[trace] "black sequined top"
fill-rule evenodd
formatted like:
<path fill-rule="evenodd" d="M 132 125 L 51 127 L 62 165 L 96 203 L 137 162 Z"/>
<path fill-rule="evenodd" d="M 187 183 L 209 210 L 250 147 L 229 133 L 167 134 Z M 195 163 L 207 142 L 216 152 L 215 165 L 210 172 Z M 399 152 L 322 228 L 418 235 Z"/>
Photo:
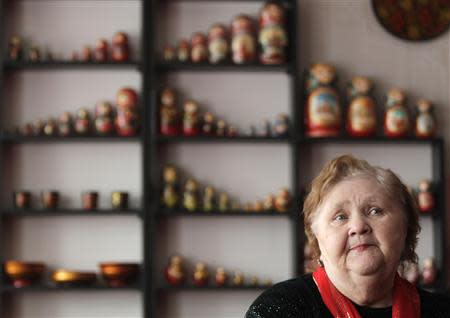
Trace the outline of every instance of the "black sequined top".
<path fill-rule="evenodd" d="M 246 314 L 245 318 L 333 318 L 323 301 L 310 273 L 299 278 L 288 280 L 275 285 L 261 294 L 252 304 Z M 442 295 L 434 294 L 419 289 L 421 304 L 422 318 L 450 318 L 450 299 Z M 372 308 L 362 307 L 355 304 L 355 306 L 362 318 L 392 318 L 392 308 Z"/>

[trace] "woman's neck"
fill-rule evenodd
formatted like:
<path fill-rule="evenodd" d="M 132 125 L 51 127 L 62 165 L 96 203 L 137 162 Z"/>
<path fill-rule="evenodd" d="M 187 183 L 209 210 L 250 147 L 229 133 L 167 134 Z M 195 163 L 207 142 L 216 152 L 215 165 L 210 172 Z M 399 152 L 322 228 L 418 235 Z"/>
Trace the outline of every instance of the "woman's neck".
<path fill-rule="evenodd" d="M 391 274 L 381 273 L 383 274 L 369 275 L 362 276 L 350 272 L 342 273 L 334 273 L 336 272 L 326 270 L 329 278 L 335 287 L 345 296 L 358 305 L 375 308 L 382 308 L 392 306 L 393 292 L 395 273 Z"/>

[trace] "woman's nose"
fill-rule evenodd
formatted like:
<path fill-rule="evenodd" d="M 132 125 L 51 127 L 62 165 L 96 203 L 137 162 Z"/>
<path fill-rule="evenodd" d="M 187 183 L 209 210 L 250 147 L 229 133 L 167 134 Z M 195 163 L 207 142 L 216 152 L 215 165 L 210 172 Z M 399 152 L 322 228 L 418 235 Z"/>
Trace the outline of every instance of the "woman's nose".
<path fill-rule="evenodd" d="M 358 235 L 362 235 L 367 233 L 370 232 L 370 227 L 364 217 L 360 216 L 355 216 L 350 218 L 349 227 L 350 225 L 349 231 L 349 235 L 351 236 Z"/>

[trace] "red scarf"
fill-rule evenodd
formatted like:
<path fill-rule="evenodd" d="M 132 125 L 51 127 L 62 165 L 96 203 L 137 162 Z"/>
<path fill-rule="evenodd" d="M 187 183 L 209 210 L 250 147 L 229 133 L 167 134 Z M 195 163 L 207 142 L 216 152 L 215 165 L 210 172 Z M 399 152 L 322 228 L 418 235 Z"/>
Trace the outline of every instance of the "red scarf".
<path fill-rule="evenodd" d="M 349 299 L 339 292 L 329 279 L 326 272 L 323 267 L 319 267 L 313 274 L 314 279 L 317 285 L 322 298 L 325 304 L 335 318 L 361 318 L 361 317 L 355 307 Z M 396 275 L 394 283 L 392 314 L 392 318 L 420 318 L 420 300 L 417 288 L 405 280 Z"/>

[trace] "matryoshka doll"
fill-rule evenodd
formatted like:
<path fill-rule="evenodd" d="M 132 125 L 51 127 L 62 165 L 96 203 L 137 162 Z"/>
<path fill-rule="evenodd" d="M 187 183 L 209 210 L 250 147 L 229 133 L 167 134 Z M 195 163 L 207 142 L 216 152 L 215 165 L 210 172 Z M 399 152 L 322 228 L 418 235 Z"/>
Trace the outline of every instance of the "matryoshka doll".
<path fill-rule="evenodd" d="M 198 32 L 192 36 L 191 41 L 191 61 L 194 63 L 199 63 L 207 61 L 208 57 L 207 42 L 206 36 L 202 33 Z"/>
<path fill-rule="evenodd" d="M 49 118 L 46 122 L 45 126 L 44 127 L 44 134 L 47 136 L 54 136 L 57 134 L 58 124 L 57 126 L 57 121 L 53 118 Z"/>
<path fill-rule="evenodd" d="M 279 192 L 275 199 L 275 209 L 279 212 L 287 212 L 291 206 L 292 204 L 292 199 L 289 190 L 286 188 L 282 188 Z"/>
<path fill-rule="evenodd" d="M 118 62 L 124 62 L 129 60 L 130 52 L 128 41 L 128 35 L 124 32 L 118 32 L 113 36 L 112 43 L 112 49 L 111 56 L 113 61 Z"/>
<path fill-rule="evenodd" d="M 94 60 L 98 62 L 106 62 L 108 59 L 108 42 L 104 39 L 98 39 L 95 46 L 94 54 Z"/>
<path fill-rule="evenodd" d="M 91 61 L 92 57 L 92 50 L 90 46 L 88 45 L 84 45 L 81 51 L 81 59 L 83 62 L 87 62 Z"/>
<path fill-rule="evenodd" d="M 88 134 L 90 131 L 90 118 L 88 110 L 86 108 L 82 108 L 80 109 L 79 109 L 76 115 L 75 124 L 75 132 L 78 134 Z"/>
<path fill-rule="evenodd" d="M 432 185 L 430 180 L 424 179 L 420 181 L 419 185 L 419 189 L 417 197 L 419 210 L 424 213 L 430 213 L 434 209 L 435 205 L 434 195 L 432 191 Z"/>
<path fill-rule="evenodd" d="M 214 115 L 210 112 L 205 112 L 203 116 L 202 134 L 206 135 L 210 136 L 215 134 L 215 119 Z"/>
<path fill-rule="evenodd" d="M 289 132 L 289 119 L 288 115 L 284 113 L 279 113 L 281 114 L 278 114 L 276 119 L 275 122 L 273 131 L 274 131 L 275 136 L 279 137 L 283 137 L 288 136 Z"/>
<path fill-rule="evenodd" d="M 272 1 L 268 1 L 263 7 L 260 14 L 259 25 L 260 23 L 259 40 L 262 50 L 260 57 L 261 64 L 280 64 L 285 62 L 285 49 L 288 43 L 285 27 L 285 12 L 282 5 Z"/>
<path fill-rule="evenodd" d="M 183 207 L 187 210 L 192 212 L 196 210 L 200 207 L 199 206 L 198 183 L 193 179 L 191 178 L 186 181 L 183 196 Z"/>
<path fill-rule="evenodd" d="M 183 110 L 184 110 L 183 119 L 183 134 L 186 136 L 195 136 L 199 134 L 200 133 L 198 113 L 198 105 L 195 101 L 191 100 L 189 100 L 184 103 Z"/>
<path fill-rule="evenodd" d="M 336 85 L 337 80 L 336 71 L 332 65 L 320 63 L 318 64 L 313 64 L 310 68 L 305 82 L 307 95 L 305 111 L 305 123 L 307 136 L 312 137 L 325 137 L 336 136 L 339 134 L 341 125 L 341 108 L 340 101 Z"/>
<path fill-rule="evenodd" d="M 241 272 L 236 271 L 234 274 L 232 281 L 233 285 L 236 286 L 242 286 L 244 282 L 244 277 Z"/>
<path fill-rule="evenodd" d="M 209 58 L 209 62 L 214 64 L 226 61 L 229 53 L 229 47 L 228 36 L 227 31 L 224 25 L 220 24 L 215 24 L 208 30 L 208 44 Z"/>
<path fill-rule="evenodd" d="M 264 204 L 264 210 L 269 211 L 271 211 L 275 209 L 275 196 L 273 194 L 269 194 L 264 200 L 263 206 Z"/>
<path fill-rule="evenodd" d="M 177 57 L 179 62 L 188 62 L 190 57 L 190 49 L 189 42 L 185 39 L 181 39 L 178 44 L 177 51 Z"/>
<path fill-rule="evenodd" d="M 403 90 L 394 88 L 390 90 L 387 94 L 386 99 L 386 107 L 384 121 L 384 131 L 386 136 L 391 137 L 403 137 L 407 135 L 409 131 L 410 125 L 410 120 L 408 111 L 406 105 L 406 96 Z"/>
<path fill-rule="evenodd" d="M 166 165 L 163 169 L 163 185 L 162 202 L 164 206 L 170 209 L 176 208 L 178 206 L 180 198 L 179 191 L 178 179 L 178 175 L 176 167 L 172 165 Z"/>
<path fill-rule="evenodd" d="M 426 258 L 423 263 L 423 268 L 421 277 L 423 285 L 430 285 L 436 282 L 437 274 L 437 270 L 436 265 L 434 259 L 430 257 L 431 258 Z"/>
<path fill-rule="evenodd" d="M 58 132 L 60 136 L 68 136 L 72 134 L 73 132 L 73 120 L 71 115 L 69 112 L 65 112 L 59 116 L 58 121 Z"/>
<path fill-rule="evenodd" d="M 183 260 L 181 256 L 175 255 L 170 257 L 169 263 L 166 267 L 164 273 L 166 279 L 169 284 L 174 286 L 178 286 L 184 283 L 186 277 L 184 268 L 183 267 Z"/>
<path fill-rule="evenodd" d="M 216 272 L 215 279 L 216 286 L 220 287 L 224 286 L 227 282 L 228 276 L 226 272 L 223 267 L 219 267 Z"/>
<path fill-rule="evenodd" d="M 215 191 L 213 187 L 212 186 L 208 186 L 204 188 L 203 203 L 203 210 L 209 212 L 215 209 Z"/>
<path fill-rule="evenodd" d="M 348 134 L 355 137 L 363 137 L 375 135 L 377 127 L 376 108 L 374 99 L 371 95 L 373 85 L 369 78 L 357 76 L 359 77 L 354 77 L 348 85 L 347 92 L 349 102 L 347 114 L 347 124 L 346 126 Z"/>
<path fill-rule="evenodd" d="M 242 64 L 254 62 L 256 55 L 256 50 L 255 29 L 254 22 L 249 16 L 245 15 L 239 15 L 233 19 L 231 26 L 231 33 L 232 41 L 231 39 L 232 58 L 233 62 L 237 64 Z"/>
<path fill-rule="evenodd" d="M 115 123 L 116 131 L 119 136 L 133 136 L 137 134 L 139 126 L 138 101 L 138 95 L 136 91 L 131 88 L 126 87 L 119 90 L 116 96 L 117 112 Z"/>
<path fill-rule="evenodd" d="M 207 269 L 206 264 L 202 262 L 200 262 L 195 265 L 195 270 L 193 276 L 193 284 L 199 287 L 204 286 L 208 283 L 209 276 L 209 273 Z"/>
<path fill-rule="evenodd" d="M 101 135 L 108 135 L 113 133 L 114 129 L 113 107 L 110 103 L 105 101 L 101 101 L 96 104 L 95 109 L 95 117 L 94 124 L 96 132 Z"/>
<path fill-rule="evenodd" d="M 163 60 L 166 62 L 170 62 L 174 61 L 176 54 L 175 49 L 169 44 L 164 47 L 163 56 Z"/>
<path fill-rule="evenodd" d="M 162 135 L 166 135 L 170 136 L 177 135 L 179 131 L 179 113 L 176 107 L 175 102 L 175 92 L 170 88 L 164 88 L 161 93 L 160 98 L 161 103 L 160 110 L 160 132 Z"/>
<path fill-rule="evenodd" d="M 18 36 L 12 36 L 9 41 L 8 56 L 9 60 L 16 61 L 21 60 L 23 57 L 23 50 L 22 39 Z"/>
<path fill-rule="evenodd" d="M 421 99 L 416 103 L 417 109 L 417 114 L 415 124 L 415 133 L 417 137 L 422 138 L 428 138 L 434 136 L 436 129 L 436 123 L 435 118 L 433 114 L 433 107 L 431 102 L 425 99 Z"/>
<path fill-rule="evenodd" d="M 219 196 L 219 211 L 224 212 L 228 211 L 230 208 L 230 201 L 228 193 L 224 192 L 221 192 Z"/>

